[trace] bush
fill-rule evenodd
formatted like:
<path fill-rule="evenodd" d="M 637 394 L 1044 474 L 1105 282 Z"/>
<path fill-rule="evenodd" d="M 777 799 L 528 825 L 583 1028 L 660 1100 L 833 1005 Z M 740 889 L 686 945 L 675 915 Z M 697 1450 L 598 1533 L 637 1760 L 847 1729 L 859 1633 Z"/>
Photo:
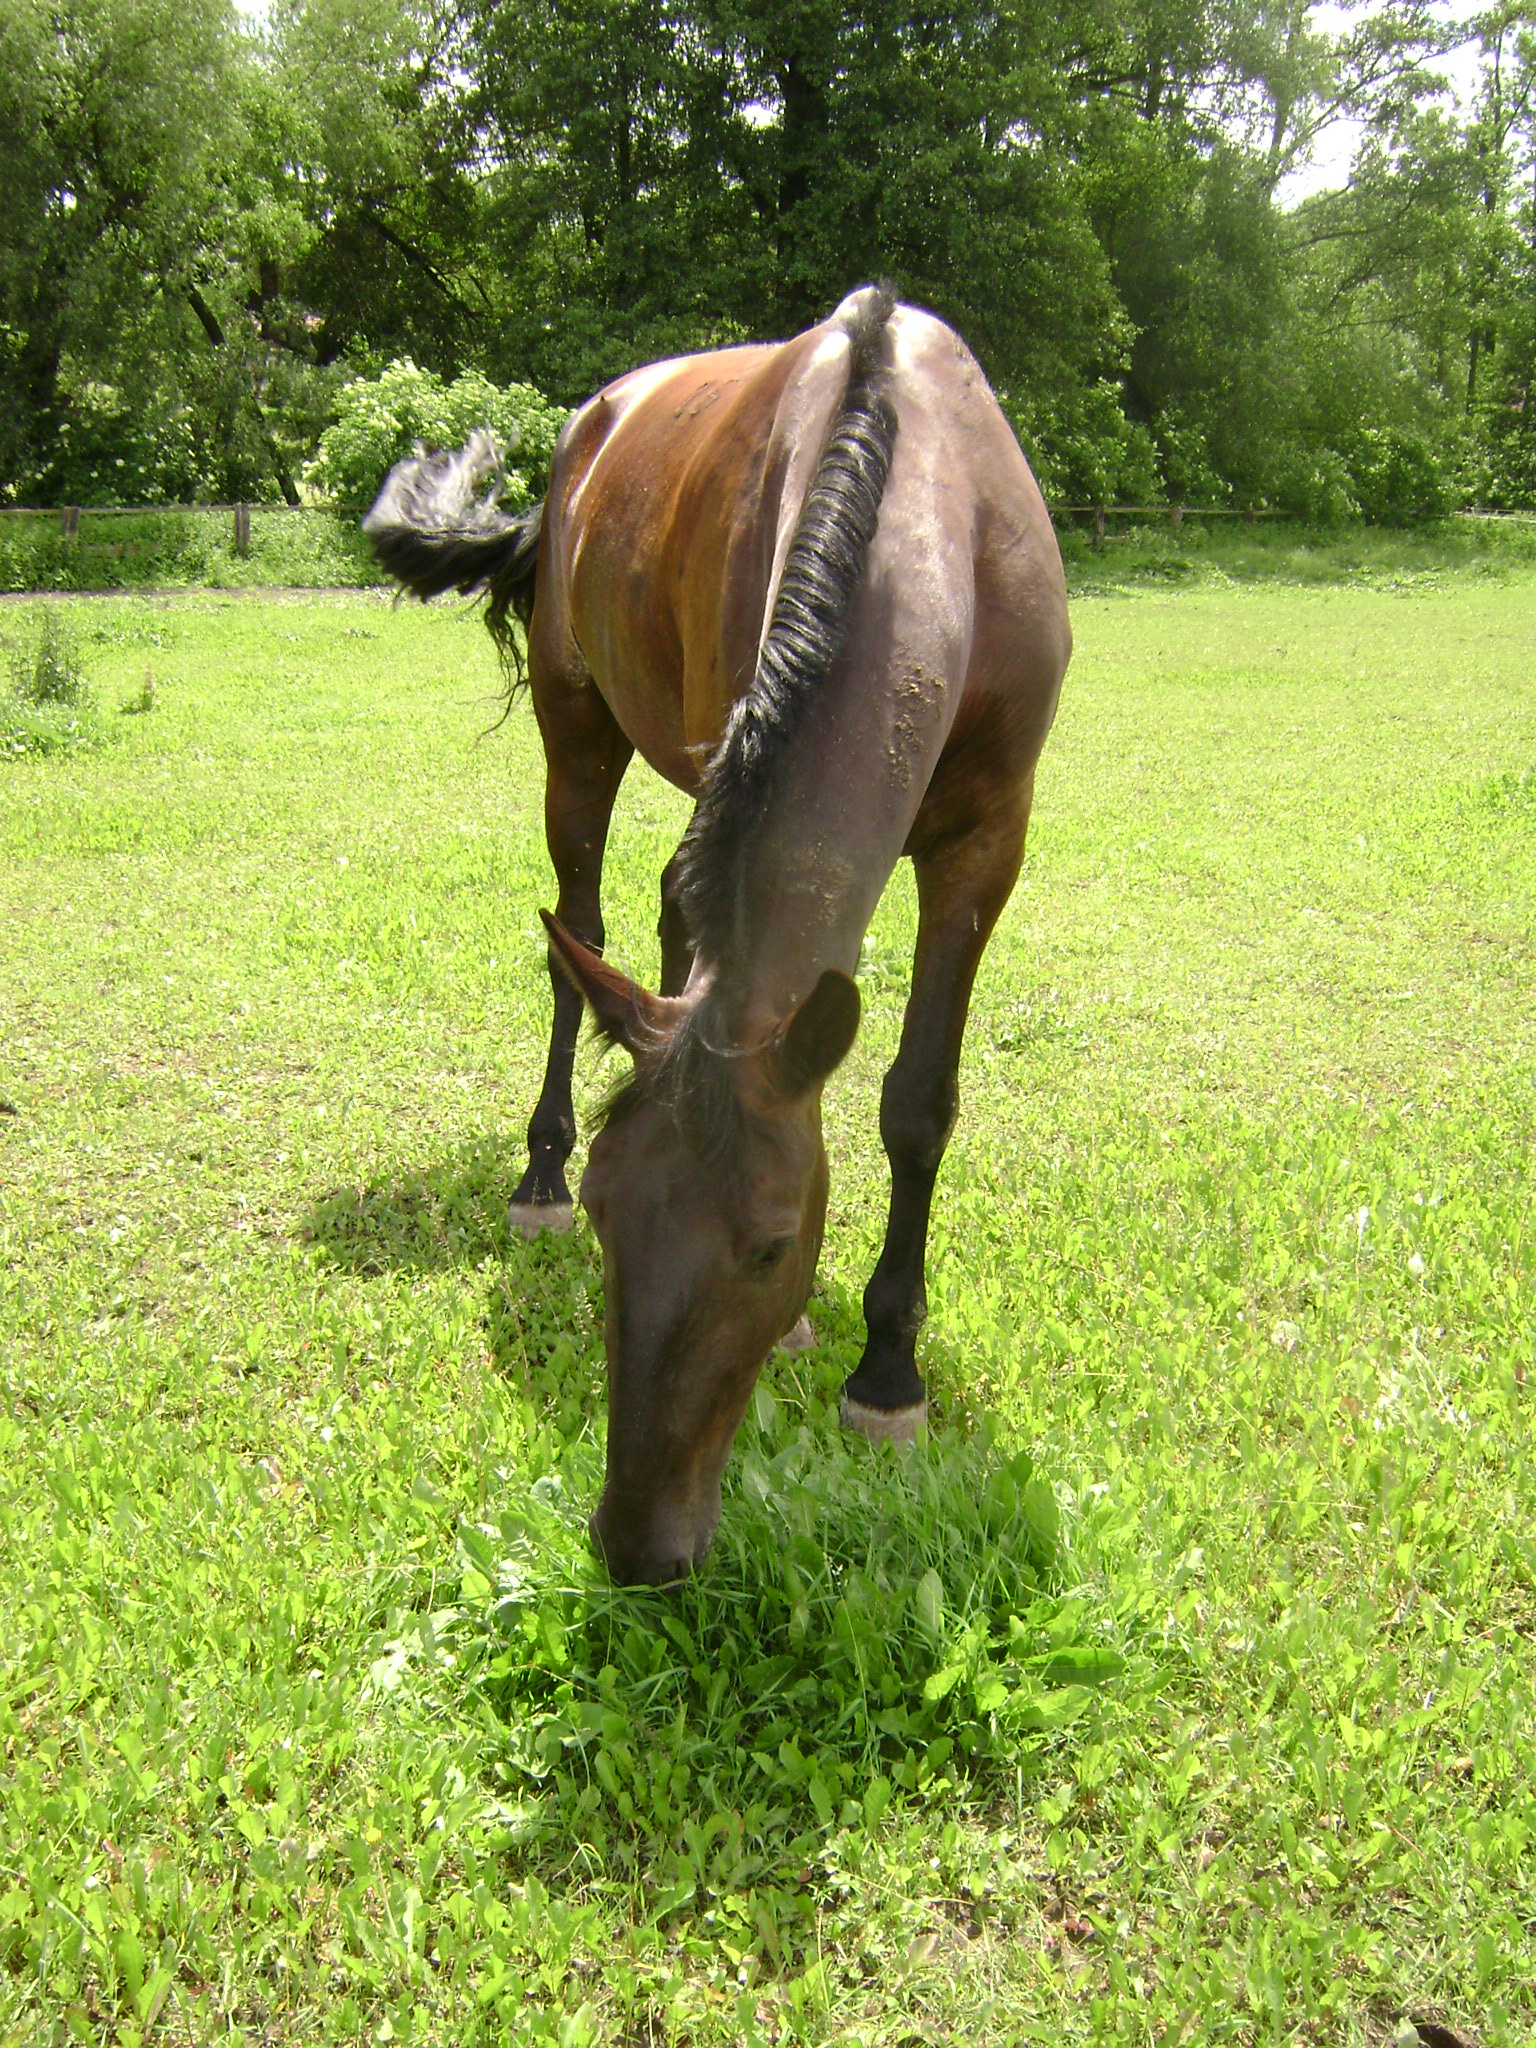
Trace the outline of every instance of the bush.
<path fill-rule="evenodd" d="M 1344 452 L 1354 497 L 1364 518 L 1376 524 L 1395 524 L 1442 516 L 1454 509 L 1460 496 L 1454 464 L 1443 457 L 1427 436 L 1396 428 L 1363 428 Z"/>
<path fill-rule="evenodd" d="M 1281 509 L 1296 514 L 1313 527 L 1328 528 L 1338 526 L 1360 515 L 1351 473 L 1343 457 L 1331 448 L 1308 449 L 1297 447 L 1282 455 L 1274 477 L 1274 496 Z"/>
<path fill-rule="evenodd" d="M 1481 430 L 1462 467 L 1462 496 L 1467 503 L 1494 510 L 1536 509 L 1536 405 L 1524 405 L 1517 411 L 1512 406 L 1489 414 L 1479 423 Z"/>
<path fill-rule="evenodd" d="M 338 503 L 361 506 L 371 503 L 391 465 L 408 455 L 418 440 L 430 447 L 461 447 L 477 428 L 488 427 L 508 454 L 516 453 L 518 466 L 508 469 L 503 496 L 516 507 L 543 493 L 554 443 L 568 414 L 528 385 L 495 386 L 477 372 L 467 372 L 448 384 L 407 360 L 396 360 L 377 377 L 349 382 L 338 394 L 336 420 L 325 430 L 306 481 Z"/>
<path fill-rule="evenodd" d="M 59 422 L 46 466 L 24 485 L 32 502 L 91 504 L 177 502 L 202 496 L 206 484 L 199 462 L 194 419 L 188 406 L 160 393 L 160 405 L 135 404 L 115 386 L 88 380 L 69 392 L 65 417 Z"/>
<path fill-rule="evenodd" d="M 1212 467 L 1205 430 L 1167 410 L 1159 414 L 1153 426 L 1160 469 L 1170 502 L 1191 507 L 1210 507 L 1224 505 L 1231 489 Z"/>
<path fill-rule="evenodd" d="M 1026 403 L 1000 392 L 1000 402 L 1014 427 L 1048 501 L 1058 504 L 1156 504 L 1164 500 L 1155 444 L 1146 427 L 1125 417 L 1117 386 L 1102 379 L 1048 415 L 1031 413 Z"/>

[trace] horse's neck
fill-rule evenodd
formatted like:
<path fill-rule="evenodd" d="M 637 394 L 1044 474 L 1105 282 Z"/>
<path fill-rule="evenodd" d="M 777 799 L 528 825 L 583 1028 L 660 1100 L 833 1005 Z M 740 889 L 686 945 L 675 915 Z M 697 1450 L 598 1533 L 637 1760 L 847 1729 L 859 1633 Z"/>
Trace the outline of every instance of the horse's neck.
<path fill-rule="evenodd" d="M 736 955 L 716 982 L 716 995 L 737 1036 L 746 1043 L 769 1030 L 805 998 L 827 967 L 855 974 L 865 931 L 902 850 L 949 725 L 948 692 L 935 673 L 911 662 L 897 679 L 841 672 L 819 701 L 778 783 L 769 815 L 756 835 L 741 878 L 739 940 Z"/>

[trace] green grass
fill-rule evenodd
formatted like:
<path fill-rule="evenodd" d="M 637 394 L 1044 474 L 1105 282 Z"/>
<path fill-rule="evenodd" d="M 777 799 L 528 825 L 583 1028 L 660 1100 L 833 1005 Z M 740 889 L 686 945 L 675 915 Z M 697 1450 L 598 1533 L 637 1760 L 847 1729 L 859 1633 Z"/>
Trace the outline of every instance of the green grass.
<path fill-rule="evenodd" d="M 1062 518 L 1059 534 L 1070 586 L 1080 595 L 1120 589 L 1266 583 L 1332 586 L 1351 584 L 1382 588 L 1433 587 L 1470 577 L 1498 580 L 1536 569 L 1536 517 L 1459 515 L 1409 528 L 1386 528 L 1355 522 L 1332 528 L 1311 528 L 1287 519 L 1256 521 L 1252 526 L 1231 518 L 1204 520 L 1192 513 L 1176 533 L 1162 513 L 1143 517 L 1111 516 L 1104 547 L 1093 549 L 1090 524 L 1082 518 Z"/>
<path fill-rule="evenodd" d="M 1177 533 L 1157 514 L 1111 516 L 1107 544 L 1096 553 L 1086 519 L 1062 513 L 1058 532 L 1071 586 L 1081 594 L 1126 588 L 1269 582 L 1332 585 L 1347 582 L 1372 586 L 1435 583 L 1467 575 L 1497 579 L 1536 568 L 1536 518 L 1459 515 L 1401 530 L 1358 523 L 1315 529 L 1290 519 L 1242 521 L 1189 514 Z M 0 515 L 0 593 L 217 588 L 362 588 L 383 583 L 360 529 L 358 512 L 252 506 L 249 554 L 236 556 L 232 512 L 169 508 L 116 512 L 83 508 L 78 535 L 65 541 L 57 512 Z"/>
<path fill-rule="evenodd" d="M 983 968 L 930 1248 L 932 1437 L 907 1458 L 840 1441 L 833 1412 L 884 1218 L 877 1082 L 896 1045 L 915 911 L 909 874 L 894 878 L 865 949 L 865 1029 L 826 1106 L 835 1182 L 808 1357 L 772 1360 L 732 1462 L 717 1553 L 681 1594 L 616 1594 L 593 1574 L 580 1529 L 602 1466 L 600 1270 L 589 1233 L 528 1247 L 503 1228 L 543 1053 L 541 777 L 528 707 L 489 740 L 495 665 L 475 615 L 350 599 L 105 599 L 76 607 L 91 686 L 114 708 L 154 675 L 153 705 L 86 753 L 0 762 L 0 1562 L 0 2041 L 329 2042 L 1341 2042 L 1373 2048 L 1434 2013 L 1511 2048 L 1536 2034 L 1536 1474 L 1530 1448 L 1536 1153 L 1536 582 L 1454 572 L 1392 588 L 1207 587 L 1086 597 L 1023 880 Z M 607 891 L 613 952 L 654 976 L 655 879 L 684 819 L 677 797 L 637 771 L 620 802 Z"/>

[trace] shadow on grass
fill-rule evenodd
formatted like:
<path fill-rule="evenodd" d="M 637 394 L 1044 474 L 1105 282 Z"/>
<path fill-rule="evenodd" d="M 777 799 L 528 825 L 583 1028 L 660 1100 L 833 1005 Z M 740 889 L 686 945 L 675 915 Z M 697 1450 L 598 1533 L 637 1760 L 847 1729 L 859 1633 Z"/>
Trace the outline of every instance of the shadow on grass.
<path fill-rule="evenodd" d="M 316 1200 L 303 1224 L 303 1234 L 337 1267 L 368 1276 L 398 1270 L 432 1271 L 506 1256 L 509 1242 L 505 1211 L 521 1157 L 521 1144 L 484 1137 L 464 1144 L 444 1160 L 407 1173 L 390 1183 L 371 1182 L 334 1188 Z"/>
<path fill-rule="evenodd" d="M 528 1400 L 541 1426 L 569 1442 L 591 1428 L 601 1413 L 604 1394 L 602 1276 L 599 1250 L 583 1221 L 567 1232 L 526 1240 L 508 1230 L 505 1209 L 525 1156 L 521 1140 L 474 1139 L 444 1159 L 392 1179 L 335 1188 L 314 1201 L 301 1230 L 333 1267 L 362 1276 L 470 1268 L 486 1275 L 484 1322 L 493 1364 L 503 1379 Z"/>

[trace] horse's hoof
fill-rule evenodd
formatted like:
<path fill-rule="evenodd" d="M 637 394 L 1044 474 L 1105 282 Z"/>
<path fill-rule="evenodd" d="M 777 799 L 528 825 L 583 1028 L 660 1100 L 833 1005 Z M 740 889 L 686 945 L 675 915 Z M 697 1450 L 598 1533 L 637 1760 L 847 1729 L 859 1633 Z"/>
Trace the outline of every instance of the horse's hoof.
<path fill-rule="evenodd" d="M 815 1348 L 816 1338 L 807 1315 L 802 1313 L 797 1322 L 778 1342 L 778 1348 L 788 1353 L 795 1354 L 803 1353 Z"/>
<path fill-rule="evenodd" d="M 927 1399 L 893 1410 L 877 1409 L 852 1398 L 845 1393 L 840 1402 L 840 1419 L 843 1427 L 862 1435 L 872 1443 L 890 1442 L 907 1443 L 914 1441 L 927 1422 Z"/>
<path fill-rule="evenodd" d="M 531 1203 L 513 1201 L 508 1207 L 508 1226 L 512 1232 L 528 1240 L 534 1239 L 543 1231 L 558 1233 L 571 1230 L 575 1221 L 572 1202 Z"/>

